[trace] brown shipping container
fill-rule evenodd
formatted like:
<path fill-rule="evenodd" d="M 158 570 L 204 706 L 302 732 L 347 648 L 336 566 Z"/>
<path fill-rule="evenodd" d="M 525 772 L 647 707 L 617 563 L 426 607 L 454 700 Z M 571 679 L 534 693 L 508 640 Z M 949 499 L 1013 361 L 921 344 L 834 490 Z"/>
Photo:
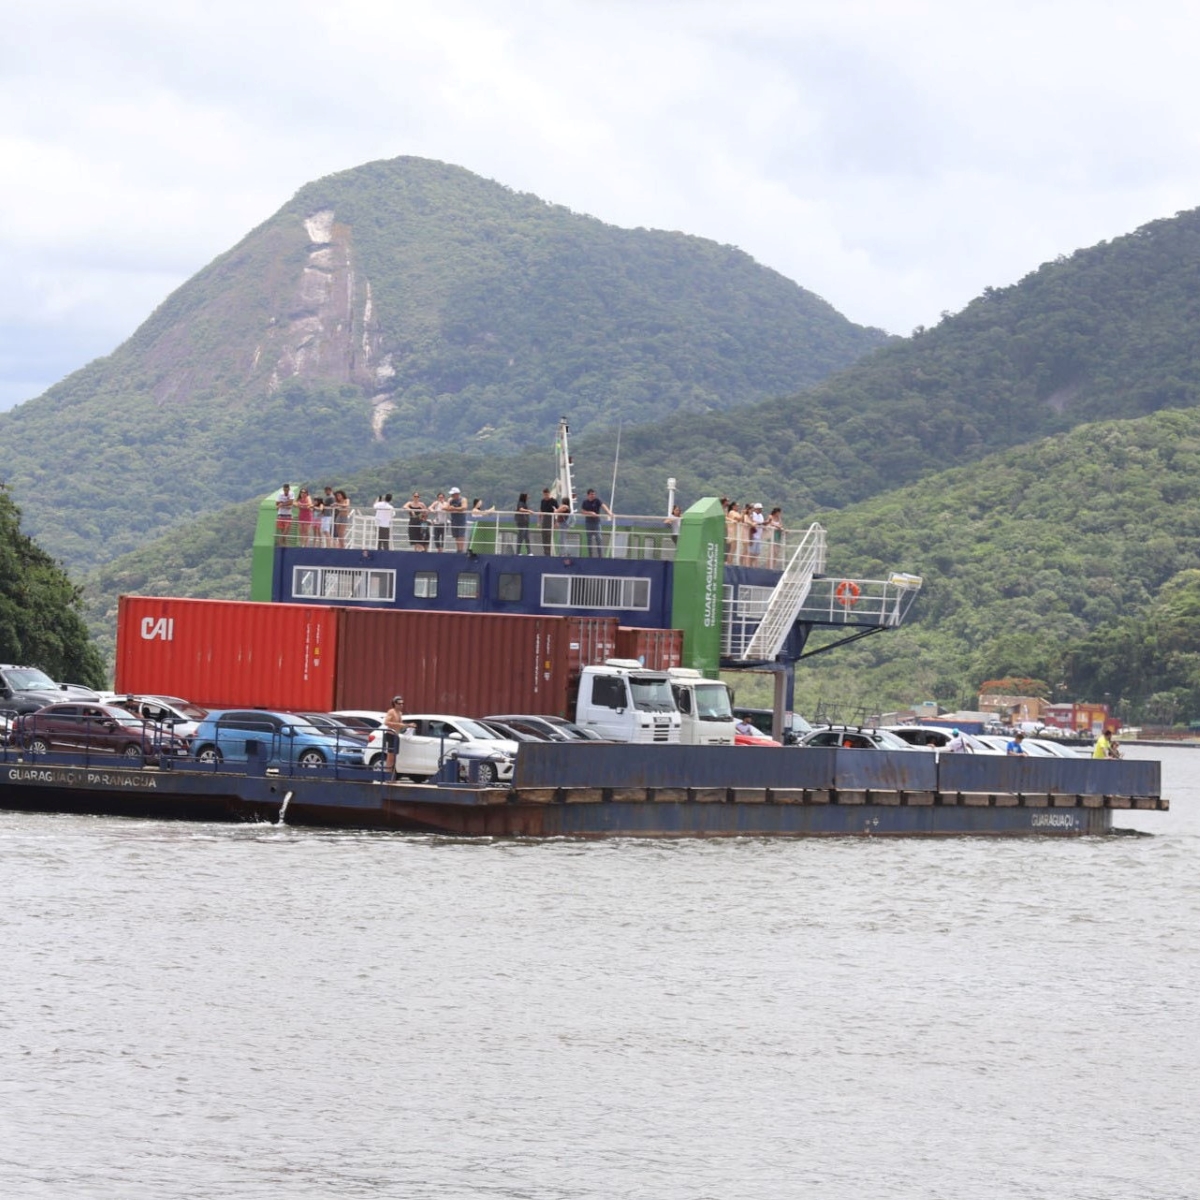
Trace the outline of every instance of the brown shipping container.
<path fill-rule="evenodd" d="M 618 618 L 568 616 L 563 619 L 568 623 L 569 637 L 569 663 L 572 676 L 577 677 L 584 666 L 598 664 L 617 656 Z"/>
<path fill-rule="evenodd" d="M 682 665 L 683 631 L 672 629 L 620 627 L 617 637 L 617 657 L 638 660 L 646 667 L 657 670 L 665 670 Z"/>
<path fill-rule="evenodd" d="M 176 695 L 208 707 L 259 707 L 303 711 L 328 711 L 332 706 L 336 669 L 337 610 L 323 606 L 132 596 L 119 597 L 115 689 L 123 693 Z"/>
<path fill-rule="evenodd" d="M 406 711 L 475 716 L 506 713 L 541 713 L 567 716 L 571 674 L 568 650 L 569 619 L 563 617 L 340 608 L 339 612 L 338 675 L 335 696 L 337 709 L 384 709 L 395 694 L 403 695 Z"/>

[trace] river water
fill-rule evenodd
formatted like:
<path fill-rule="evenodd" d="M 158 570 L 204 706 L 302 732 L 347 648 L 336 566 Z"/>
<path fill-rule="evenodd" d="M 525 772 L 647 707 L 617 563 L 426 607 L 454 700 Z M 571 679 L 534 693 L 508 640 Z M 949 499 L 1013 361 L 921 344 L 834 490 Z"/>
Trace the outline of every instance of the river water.
<path fill-rule="evenodd" d="M 1172 812 L 1122 815 L 1118 823 L 1156 836 L 1075 840 L 605 842 L 489 843 L 250 826 L 194 825 L 0 813 L 0 1196 L 7 1198 L 545 1198 L 549 1200 L 941 1197 L 1176 1200 L 1200 1194 L 1200 750 L 1130 748 L 1131 757 L 1161 757 Z"/>

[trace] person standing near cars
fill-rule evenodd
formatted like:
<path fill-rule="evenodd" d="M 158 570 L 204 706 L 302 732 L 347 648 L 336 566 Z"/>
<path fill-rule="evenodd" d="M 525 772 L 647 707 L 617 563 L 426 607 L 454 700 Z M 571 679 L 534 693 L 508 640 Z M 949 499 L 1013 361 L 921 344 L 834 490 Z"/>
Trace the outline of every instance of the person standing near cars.
<path fill-rule="evenodd" d="M 394 779 L 396 758 L 399 747 L 399 739 L 403 732 L 411 727 L 403 719 L 403 697 L 398 695 L 393 697 L 392 702 L 384 717 L 383 747 L 385 752 L 385 775 L 388 780 Z"/>

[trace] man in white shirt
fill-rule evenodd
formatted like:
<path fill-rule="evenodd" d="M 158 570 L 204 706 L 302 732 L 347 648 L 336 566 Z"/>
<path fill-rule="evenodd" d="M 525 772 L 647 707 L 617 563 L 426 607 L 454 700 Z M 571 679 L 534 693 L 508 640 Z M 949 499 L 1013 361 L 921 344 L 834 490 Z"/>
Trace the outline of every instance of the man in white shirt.
<path fill-rule="evenodd" d="M 374 504 L 375 517 L 377 528 L 377 548 L 381 550 L 390 549 L 390 532 L 395 509 L 392 504 L 392 494 L 388 493 L 378 499 Z"/>
<path fill-rule="evenodd" d="M 972 749 L 965 736 L 956 728 L 952 730 L 951 737 L 945 746 L 945 750 L 949 752 L 972 752 Z"/>

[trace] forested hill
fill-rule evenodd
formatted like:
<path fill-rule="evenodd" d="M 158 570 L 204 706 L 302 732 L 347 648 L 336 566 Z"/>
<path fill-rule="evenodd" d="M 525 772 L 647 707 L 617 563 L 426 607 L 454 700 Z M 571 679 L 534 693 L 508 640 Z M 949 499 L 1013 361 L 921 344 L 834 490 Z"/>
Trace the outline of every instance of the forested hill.
<path fill-rule="evenodd" d="M 634 473 L 642 463 L 683 464 L 713 493 L 781 499 L 792 511 L 848 504 L 908 483 L 923 475 L 1096 420 L 1137 417 L 1162 409 L 1191 407 L 1200 403 L 1200 210 L 1194 210 L 1046 264 L 1008 288 L 990 289 L 960 312 L 902 342 L 896 342 L 802 394 L 742 410 L 635 430 L 624 440 L 622 459 Z"/>
<path fill-rule="evenodd" d="M 886 342 L 884 333 L 851 324 L 824 301 L 733 248 L 677 233 L 618 229 L 446 164 L 403 157 L 357 168 L 309 184 L 275 215 L 170 296 L 125 345 L 0 419 L 0 474 L 24 508 L 26 523 L 47 548 L 77 567 L 108 560 L 196 512 L 262 493 L 287 478 L 342 476 L 403 454 L 475 448 L 494 456 L 527 445 L 548 446 L 555 421 L 567 413 L 575 428 L 690 417 L 797 391 Z"/>

